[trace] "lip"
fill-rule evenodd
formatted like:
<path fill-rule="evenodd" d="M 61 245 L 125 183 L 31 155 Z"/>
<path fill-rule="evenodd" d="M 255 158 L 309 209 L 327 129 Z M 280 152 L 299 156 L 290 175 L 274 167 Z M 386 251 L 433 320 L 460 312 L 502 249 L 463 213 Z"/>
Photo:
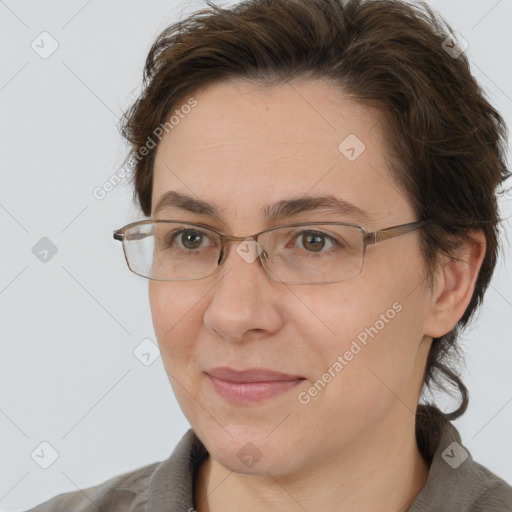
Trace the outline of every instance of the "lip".
<path fill-rule="evenodd" d="M 271 397 L 278 395 L 299 384 L 304 378 L 300 376 L 287 374 L 267 369 L 255 368 L 244 370 L 236 370 L 226 367 L 217 367 L 206 372 L 213 387 L 217 393 L 227 400 L 238 403 L 258 402 Z"/>

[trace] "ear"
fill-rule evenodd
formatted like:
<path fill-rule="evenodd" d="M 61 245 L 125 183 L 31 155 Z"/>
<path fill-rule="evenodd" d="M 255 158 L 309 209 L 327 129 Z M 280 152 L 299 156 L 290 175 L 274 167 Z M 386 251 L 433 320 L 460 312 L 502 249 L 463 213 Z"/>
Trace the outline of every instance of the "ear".
<path fill-rule="evenodd" d="M 463 243 L 455 258 L 444 256 L 442 263 L 436 273 L 431 298 L 430 310 L 426 318 L 424 329 L 425 335 L 435 338 L 440 337 L 452 330 L 463 315 L 472 297 L 476 281 L 486 252 L 486 240 L 482 230 L 469 232 L 470 240 Z"/>

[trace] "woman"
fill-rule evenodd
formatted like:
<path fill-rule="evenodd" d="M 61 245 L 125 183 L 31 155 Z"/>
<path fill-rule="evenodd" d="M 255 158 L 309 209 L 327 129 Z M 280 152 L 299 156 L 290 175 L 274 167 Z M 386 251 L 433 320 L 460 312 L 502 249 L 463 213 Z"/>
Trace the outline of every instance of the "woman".
<path fill-rule="evenodd" d="M 162 32 L 146 60 L 144 92 L 126 115 L 123 133 L 132 146 L 135 193 L 146 219 L 117 230 L 130 269 L 149 280 L 150 307 L 164 365 L 178 401 L 191 426 L 170 459 L 115 478 L 96 487 L 57 497 L 33 510 L 171 511 L 290 510 L 382 511 L 512 511 L 512 487 L 473 460 L 450 421 L 462 415 L 468 404 L 468 391 L 449 363 L 449 356 L 457 347 L 458 336 L 481 302 L 495 267 L 498 245 L 497 189 L 510 174 L 504 163 L 505 124 L 470 74 L 467 59 L 450 30 L 426 8 L 415 8 L 399 1 L 357 0 L 249 0 L 230 9 L 209 8 Z M 445 380 L 460 391 L 460 407 L 449 415 L 419 400 L 423 389 Z"/>

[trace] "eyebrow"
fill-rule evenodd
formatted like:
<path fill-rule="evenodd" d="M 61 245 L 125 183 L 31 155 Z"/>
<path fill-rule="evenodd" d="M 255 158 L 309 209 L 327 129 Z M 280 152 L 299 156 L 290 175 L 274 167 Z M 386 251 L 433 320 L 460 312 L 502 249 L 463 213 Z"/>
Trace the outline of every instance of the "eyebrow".
<path fill-rule="evenodd" d="M 373 220 L 373 216 L 366 211 L 347 201 L 331 195 L 326 196 L 293 198 L 280 201 L 274 204 L 265 206 L 262 210 L 263 215 L 270 220 L 275 220 L 319 209 L 326 210 L 331 213 L 346 215 L 368 221 Z M 173 191 L 169 191 L 160 198 L 155 208 L 155 219 L 161 210 L 172 208 L 179 208 L 190 212 L 220 219 L 221 215 L 216 205 L 194 197 Z"/>

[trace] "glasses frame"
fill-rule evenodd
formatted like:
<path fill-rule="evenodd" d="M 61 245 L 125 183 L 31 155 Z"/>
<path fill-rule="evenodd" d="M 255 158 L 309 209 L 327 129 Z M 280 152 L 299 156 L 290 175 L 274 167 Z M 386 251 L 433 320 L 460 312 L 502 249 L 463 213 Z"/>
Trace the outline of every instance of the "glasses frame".
<path fill-rule="evenodd" d="M 257 244 L 259 235 L 278 229 L 292 227 L 323 225 L 333 225 L 353 227 L 359 229 L 363 235 L 363 245 L 361 269 L 359 273 L 353 276 L 337 280 L 310 283 L 306 282 L 286 282 L 273 278 L 271 270 L 267 268 L 265 263 L 268 255 L 264 249 L 258 252 L 258 258 L 264 270 L 271 280 L 288 284 L 328 284 L 340 282 L 352 279 L 361 274 L 363 270 L 367 246 L 376 244 L 417 230 L 429 223 L 430 219 L 422 220 L 393 226 L 370 232 L 360 225 L 349 223 L 328 221 L 304 222 L 280 225 L 271 227 L 249 236 L 239 236 L 229 235 L 207 225 L 183 220 L 167 220 L 151 219 L 131 223 L 113 232 L 113 239 L 123 242 L 123 251 L 128 268 L 135 274 L 150 280 L 173 282 L 174 281 L 190 281 L 204 279 L 214 274 L 224 261 L 226 256 L 225 249 L 227 243 L 237 241 L 241 242 L 252 238 Z M 125 247 L 126 231 L 134 227 L 158 223 L 180 223 L 208 230 L 216 234 L 220 240 L 220 255 L 216 268 L 209 274 L 200 278 L 182 279 L 159 279 L 147 276 L 133 270 L 128 259 L 127 252 Z"/>

